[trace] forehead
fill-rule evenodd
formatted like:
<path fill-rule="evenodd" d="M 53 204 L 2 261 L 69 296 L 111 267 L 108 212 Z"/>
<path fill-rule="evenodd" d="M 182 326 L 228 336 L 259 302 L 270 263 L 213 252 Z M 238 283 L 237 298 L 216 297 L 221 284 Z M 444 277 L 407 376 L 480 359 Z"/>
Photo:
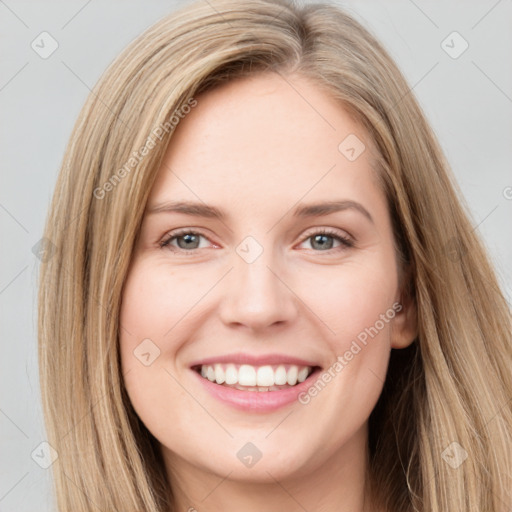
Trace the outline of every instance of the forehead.
<path fill-rule="evenodd" d="M 172 199 L 198 200 L 210 203 L 237 204 L 256 208 L 252 212 L 277 202 L 283 207 L 290 207 L 306 195 L 308 200 L 331 198 L 336 199 L 348 194 L 352 199 L 361 200 L 363 195 L 379 195 L 370 162 L 370 141 L 368 135 L 343 107 L 323 89 L 302 77 L 266 73 L 232 81 L 196 96 L 197 106 L 179 122 L 168 147 L 150 198 L 151 203 Z"/>

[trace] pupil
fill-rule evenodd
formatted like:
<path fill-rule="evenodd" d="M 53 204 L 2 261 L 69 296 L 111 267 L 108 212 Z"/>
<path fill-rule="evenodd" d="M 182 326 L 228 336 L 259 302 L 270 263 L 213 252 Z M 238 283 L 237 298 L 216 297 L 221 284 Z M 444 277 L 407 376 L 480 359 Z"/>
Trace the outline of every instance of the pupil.
<path fill-rule="evenodd" d="M 178 245 L 180 245 L 180 248 L 184 248 L 186 249 L 191 247 L 191 244 L 186 242 L 192 242 L 192 245 L 195 241 L 197 244 L 197 239 L 196 235 L 190 234 L 185 234 L 187 235 L 182 235 L 178 240 Z M 183 239 L 184 241 L 183 245 L 186 247 L 182 247 L 180 243 L 180 239 Z"/>
<path fill-rule="evenodd" d="M 322 239 L 324 240 L 329 238 L 331 239 L 331 243 L 320 243 L 319 247 L 325 249 L 325 248 L 329 249 L 332 248 L 332 237 L 328 235 L 316 235 L 312 238 L 314 239 L 313 246 L 313 248 L 316 242 Z"/>

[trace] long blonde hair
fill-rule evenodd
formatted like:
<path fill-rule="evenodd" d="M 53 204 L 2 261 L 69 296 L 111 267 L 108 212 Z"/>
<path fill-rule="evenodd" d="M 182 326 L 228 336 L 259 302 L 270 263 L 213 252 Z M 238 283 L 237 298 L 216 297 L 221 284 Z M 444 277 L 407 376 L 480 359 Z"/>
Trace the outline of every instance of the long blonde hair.
<path fill-rule="evenodd" d="M 62 511 L 84 512 L 106 510 L 161 512 L 173 510 L 172 495 L 157 443 L 134 412 L 123 386 L 118 347 L 119 312 L 123 286 L 148 195 L 176 124 L 185 109 L 202 92 L 235 78 L 261 72 L 294 73 L 312 80 L 339 101 L 368 130 L 380 155 L 375 165 L 388 201 L 398 248 L 404 298 L 415 306 L 419 336 L 409 348 L 392 352 L 385 388 L 370 418 L 370 470 L 372 486 L 385 510 L 405 512 L 503 512 L 511 481 L 512 412 L 510 399 L 512 358 L 510 313 L 488 258 L 470 222 L 470 216 L 437 141 L 403 75 L 378 41 L 355 19 L 331 4 L 296 5 L 286 0 L 216 0 L 189 4 L 152 26 L 128 46 L 103 75 L 80 113 L 66 150 L 44 232 L 55 252 L 41 264 L 39 300 L 39 356 L 41 389 L 48 439 L 59 455 L 53 467 L 58 508 Z M 446 453 L 460 457 L 460 465 L 449 464 Z"/>

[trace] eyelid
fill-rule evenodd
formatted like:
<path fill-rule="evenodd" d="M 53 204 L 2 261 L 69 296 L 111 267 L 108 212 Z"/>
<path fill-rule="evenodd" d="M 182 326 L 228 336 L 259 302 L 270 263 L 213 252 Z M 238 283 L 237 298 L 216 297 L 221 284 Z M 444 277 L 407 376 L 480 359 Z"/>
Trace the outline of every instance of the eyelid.
<path fill-rule="evenodd" d="M 339 228 L 326 227 L 318 226 L 314 226 L 306 231 L 304 237 L 303 235 L 302 241 L 316 234 L 326 234 L 352 241 L 355 241 L 355 238 L 346 231 Z"/>

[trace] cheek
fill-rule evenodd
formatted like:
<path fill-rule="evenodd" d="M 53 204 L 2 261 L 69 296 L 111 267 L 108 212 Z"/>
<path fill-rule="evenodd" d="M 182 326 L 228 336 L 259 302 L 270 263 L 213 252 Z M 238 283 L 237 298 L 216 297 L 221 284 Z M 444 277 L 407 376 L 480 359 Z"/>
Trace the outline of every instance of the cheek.
<path fill-rule="evenodd" d="M 307 305 L 323 323 L 327 327 L 325 331 L 330 341 L 331 348 L 339 355 L 349 349 L 352 341 L 358 338 L 363 341 L 369 330 L 375 338 L 389 338 L 390 321 L 394 316 L 392 307 L 397 295 L 397 277 L 393 267 L 375 261 L 371 264 L 363 265 L 353 265 L 337 268 L 331 268 L 322 273 L 317 270 L 311 274 L 310 278 L 302 277 L 302 290 L 301 294 L 306 300 Z M 383 314 L 387 321 L 382 322 Z M 372 328 L 376 326 L 378 333 Z"/>
<path fill-rule="evenodd" d="M 394 307 L 397 289 L 397 277 L 391 266 L 374 261 L 371 265 L 353 265 L 338 269 L 330 269 L 320 281 L 318 271 L 314 280 L 316 293 L 309 293 L 307 303 L 327 327 L 325 340 L 328 345 L 331 356 L 329 365 L 319 379 L 328 381 L 325 386 L 322 382 L 306 396 L 303 403 L 315 402 L 313 407 L 331 411 L 333 423 L 342 410 L 354 412 L 353 421 L 363 421 L 370 413 L 380 394 L 385 380 L 391 345 L 391 327 L 396 311 Z M 322 395 L 321 399 L 316 399 L 317 395 Z M 330 391 L 324 393 L 327 387 Z"/>
<path fill-rule="evenodd" d="M 121 342 L 121 351 L 133 350 L 143 339 L 150 338 L 163 352 L 173 351 L 175 347 L 169 346 L 169 339 L 174 338 L 170 334 L 174 329 L 178 330 L 182 319 L 186 317 L 187 322 L 194 311 L 188 313 L 204 292 L 198 282 L 194 281 L 193 276 L 183 274 L 155 262 L 151 263 L 142 262 L 133 264 L 124 287 L 120 316 Z"/>
<path fill-rule="evenodd" d="M 151 387 L 156 383 L 156 379 L 164 378 L 161 363 L 168 352 L 174 352 L 174 348 L 164 344 L 164 339 L 170 339 L 169 335 L 165 336 L 176 322 L 176 317 L 179 313 L 179 301 L 176 293 L 172 293 L 166 285 L 165 277 L 158 273 L 155 268 L 145 264 L 136 262 L 131 268 L 124 287 L 120 312 L 120 323 L 119 336 L 121 363 L 127 389 L 130 395 L 138 393 L 138 388 Z"/>
<path fill-rule="evenodd" d="M 167 434 L 168 425 L 162 418 L 173 418 L 179 408 L 185 418 L 189 413 L 188 409 L 182 406 L 190 400 L 184 390 L 175 382 L 181 378 L 174 362 L 179 345 L 171 343 L 176 337 L 171 335 L 175 326 L 177 331 L 185 325 L 187 319 L 179 323 L 191 306 L 188 304 L 194 297 L 186 298 L 187 290 L 191 288 L 190 283 L 182 282 L 167 269 L 166 273 L 154 261 L 151 265 L 135 262 L 131 269 L 124 287 L 120 315 L 120 326 L 119 337 L 121 364 L 125 387 L 133 407 L 140 419 L 157 438 L 164 438 Z M 175 425 L 175 430 L 179 429 L 179 425 Z"/>

